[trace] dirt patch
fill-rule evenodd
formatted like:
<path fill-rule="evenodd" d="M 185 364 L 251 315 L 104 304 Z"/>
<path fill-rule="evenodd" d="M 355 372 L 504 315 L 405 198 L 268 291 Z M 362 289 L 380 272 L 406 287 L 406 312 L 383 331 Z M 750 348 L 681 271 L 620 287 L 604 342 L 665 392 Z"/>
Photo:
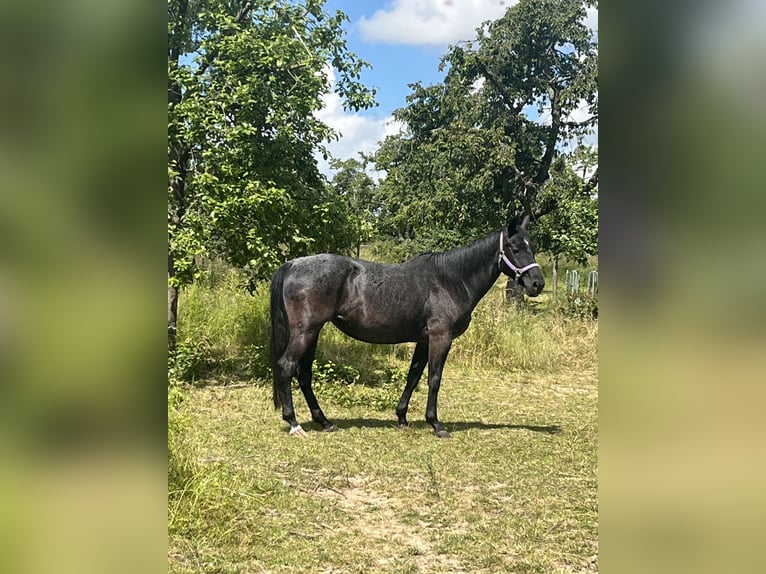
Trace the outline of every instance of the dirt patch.
<path fill-rule="evenodd" d="M 317 489 L 316 495 L 331 500 L 350 517 L 349 528 L 354 530 L 369 543 L 371 552 L 378 554 L 377 562 L 383 568 L 390 568 L 397 560 L 416 566 L 419 572 L 434 574 L 469 574 L 455 557 L 435 551 L 424 530 L 427 526 L 423 524 L 419 525 L 407 524 L 401 518 L 406 509 L 404 504 L 372 489 L 369 481 L 363 477 L 349 477 L 349 486 L 340 489 L 321 487 Z"/>
<path fill-rule="evenodd" d="M 561 566 L 561 572 L 568 574 L 590 574 L 598 572 L 598 554 L 593 555 L 583 559 L 578 566 L 564 565 Z"/>

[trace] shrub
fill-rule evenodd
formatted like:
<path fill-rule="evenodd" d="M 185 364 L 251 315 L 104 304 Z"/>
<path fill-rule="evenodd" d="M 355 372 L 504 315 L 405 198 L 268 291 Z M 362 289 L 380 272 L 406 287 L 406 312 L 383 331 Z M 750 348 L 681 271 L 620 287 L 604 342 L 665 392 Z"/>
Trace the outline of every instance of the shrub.
<path fill-rule="evenodd" d="M 265 343 L 263 344 L 253 344 L 247 345 L 243 348 L 242 352 L 246 362 L 246 367 L 248 374 L 257 379 L 271 379 L 271 367 L 269 349 L 269 345 Z"/>
<path fill-rule="evenodd" d="M 341 364 L 331 361 L 316 361 L 313 371 L 312 385 L 317 395 L 330 400 L 343 407 L 364 406 L 380 411 L 385 411 L 393 409 L 398 401 L 407 373 L 398 367 L 387 367 L 380 371 L 370 371 L 363 373 L 351 365 Z"/>
<path fill-rule="evenodd" d="M 585 292 L 568 293 L 565 296 L 559 299 L 557 310 L 560 314 L 570 317 L 581 319 L 590 319 L 594 320 L 598 318 L 598 295 Z"/>
<path fill-rule="evenodd" d="M 177 343 L 175 352 L 169 359 L 169 368 L 168 372 L 169 380 L 174 381 L 193 382 L 203 377 L 212 367 L 214 363 L 211 346 L 207 338 L 203 338 L 197 341 L 190 339 L 185 339 Z"/>

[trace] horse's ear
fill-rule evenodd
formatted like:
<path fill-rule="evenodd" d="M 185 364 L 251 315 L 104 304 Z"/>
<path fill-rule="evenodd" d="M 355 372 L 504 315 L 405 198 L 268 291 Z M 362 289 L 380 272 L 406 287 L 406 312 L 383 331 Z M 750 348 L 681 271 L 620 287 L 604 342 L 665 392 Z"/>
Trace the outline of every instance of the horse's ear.
<path fill-rule="evenodd" d="M 526 231 L 529 223 L 530 219 L 529 215 L 524 215 L 524 216 L 520 225 L 521 228 Z"/>

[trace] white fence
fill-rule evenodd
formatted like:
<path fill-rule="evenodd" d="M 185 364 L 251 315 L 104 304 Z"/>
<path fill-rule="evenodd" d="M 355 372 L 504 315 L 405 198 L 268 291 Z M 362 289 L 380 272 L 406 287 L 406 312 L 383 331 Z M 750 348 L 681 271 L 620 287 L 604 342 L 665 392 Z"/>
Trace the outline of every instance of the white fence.
<path fill-rule="evenodd" d="M 573 294 L 580 291 L 580 281 L 581 279 L 579 271 L 575 270 L 566 270 L 565 277 L 565 288 L 566 292 Z M 598 271 L 590 271 L 587 276 L 587 292 L 592 295 L 598 294 Z"/>

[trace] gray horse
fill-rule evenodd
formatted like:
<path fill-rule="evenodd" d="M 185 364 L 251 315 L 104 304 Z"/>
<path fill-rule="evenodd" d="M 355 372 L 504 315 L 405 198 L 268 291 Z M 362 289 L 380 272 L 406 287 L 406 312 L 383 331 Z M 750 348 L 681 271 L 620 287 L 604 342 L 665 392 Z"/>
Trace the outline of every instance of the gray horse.
<path fill-rule="evenodd" d="M 396 410 L 399 426 L 408 426 L 406 416 L 411 396 L 428 364 L 428 396 L 425 418 L 439 438 L 450 437 L 437 415 L 437 399 L 444 365 L 453 340 L 468 328 L 474 308 L 503 272 L 521 284 L 531 298 L 539 295 L 545 284 L 527 234 L 529 219 L 526 215 L 519 225 L 513 223 L 466 246 L 445 252 L 424 254 L 401 264 L 392 265 L 375 263 L 333 254 L 322 254 L 299 258 L 286 263 L 277 270 L 271 280 L 271 360 L 273 372 L 273 396 L 275 408 L 282 407 L 282 417 L 290 426 L 290 435 L 305 436 L 305 432 L 297 422 L 293 405 L 291 380 L 296 375 L 314 421 L 326 431 L 339 430 L 325 416 L 311 387 L 312 365 L 320 332 L 325 323 L 330 322 L 347 335 L 365 342 L 381 344 L 412 342 L 416 344 L 405 387 Z"/>

